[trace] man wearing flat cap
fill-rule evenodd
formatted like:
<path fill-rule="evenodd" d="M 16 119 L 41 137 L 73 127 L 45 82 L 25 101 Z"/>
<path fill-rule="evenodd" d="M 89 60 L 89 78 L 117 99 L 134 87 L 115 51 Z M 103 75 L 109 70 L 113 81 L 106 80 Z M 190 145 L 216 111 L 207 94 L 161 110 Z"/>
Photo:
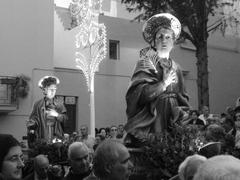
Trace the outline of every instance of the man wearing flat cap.
<path fill-rule="evenodd" d="M 29 131 L 34 131 L 37 139 L 43 139 L 47 141 L 52 140 L 53 136 L 54 136 L 59 139 L 62 139 L 64 134 L 63 129 L 64 121 L 66 121 L 67 120 L 66 109 L 62 101 L 59 99 L 55 97 L 57 86 L 60 82 L 58 78 L 53 76 L 45 76 L 39 80 L 38 86 L 42 89 L 44 97 L 36 102 L 33 107 L 31 114 L 27 123 L 27 127 Z"/>
<path fill-rule="evenodd" d="M 140 51 L 140 56 L 138 60 L 126 95 L 127 109 L 126 111 L 128 119 L 125 129 L 128 134 L 128 136 L 139 140 L 142 142 L 152 133 L 160 133 L 166 131 L 171 131 L 174 125 L 181 115 L 185 113 L 181 110 L 189 108 L 188 100 L 188 96 L 185 90 L 182 71 L 180 67 L 170 56 L 170 54 L 174 46 L 175 41 L 179 37 L 181 30 L 181 25 L 178 19 L 169 13 L 162 13 L 153 16 L 147 20 L 143 26 L 143 38 L 149 45 L 149 47 L 145 48 Z"/>

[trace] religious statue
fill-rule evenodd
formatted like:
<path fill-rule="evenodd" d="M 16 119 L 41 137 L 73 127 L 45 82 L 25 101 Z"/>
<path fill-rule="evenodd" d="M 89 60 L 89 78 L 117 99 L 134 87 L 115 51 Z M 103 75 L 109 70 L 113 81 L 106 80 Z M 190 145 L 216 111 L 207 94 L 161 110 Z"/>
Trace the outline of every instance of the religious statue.
<path fill-rule="evenodd" d="M 189 106 L 188 101 L 188 96 L 185 89 L 182 71 L 179 65 L 170 57 L 170 53 L 174 46 L 175 41 L 179 37 L 181 29 L 181 25 L 178 19 L 169 13 L 162 13 L 153 16 L 144 23 L 143 28 L 143 35 L 144 39 L 149 45 L 149 47 L 145 48 L 140 51 L 140 57 L 136 64 L 126 96 L 127 108 L 126 112 L 128 120 L 125 129 L 129 136 L 126 136 L 139 141 L 140 142 L 144 142 L 149 135 L 156 133 L 161 133 L 167 131 L 171 131 L 183 113 L 183 109 L 188 109 Z"/>

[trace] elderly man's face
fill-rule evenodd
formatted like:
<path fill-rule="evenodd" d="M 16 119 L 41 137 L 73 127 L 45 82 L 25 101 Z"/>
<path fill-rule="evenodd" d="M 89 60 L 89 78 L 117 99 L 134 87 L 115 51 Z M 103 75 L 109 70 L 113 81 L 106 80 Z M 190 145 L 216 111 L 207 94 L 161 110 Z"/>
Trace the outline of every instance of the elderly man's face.
<path fill-rule="evenodd" d="M 3 161 L 1 172 L 6 178 L 6 179 L 10 179 L 17 180 L 22 178 L 22 168 L 24 167 L 23 158 L 23 154 L 20 146 L 15 146 L 11 148 L 10 149 L 8 153 L 5 157 Z"/>
<path fill-rule="evenodd" d="M 70 161 L 71 167 L 73 172 L 77 174 L 78 173 L 83 173 L 88 171 L 90 166 L 90 162 L 89 151 L 85 149 L 74 149 L 71 153 Z"/>
<path fill-rule="evenodd" d="M 47 178 L 48 175 L 49 161 L 47 158 L 48 157 L 40 156 L 42 157 L 38 157 L 36 161 L 35 159 L 34 168 L 36 172 L 39 177 L 39 178 L 43 179 Z"/>
<path fill-rule="evenodd" d="M 111 178 L 115 180 L 128 180 L 132 170 L 133 166 L 132 162 L 130 160 L 130 155 L 126 147 L 121 147 L 118 152 L 119 154 L 117 162 L 114 165 L 111 172 Z"/>
<path fill-rule="evenodd" d="M 88 128 L 86 126 L 82 126 L 80 129 L 81 135 L 85 136 L 88 135 Z"/>
<path fill-rule="evenodd" d="M 156 49 L 162 53 L 168 53 L 172 50 L 174 42 L 173 35 L 173 31 L 169 29 L 163 28 L 161 28 L 157 33 L 155 39 Z"/>

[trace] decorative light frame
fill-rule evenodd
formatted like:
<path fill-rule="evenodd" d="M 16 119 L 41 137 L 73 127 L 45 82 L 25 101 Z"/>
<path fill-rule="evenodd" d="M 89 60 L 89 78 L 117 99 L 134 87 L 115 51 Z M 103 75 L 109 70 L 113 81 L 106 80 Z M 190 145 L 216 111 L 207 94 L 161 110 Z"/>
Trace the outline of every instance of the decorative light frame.
<path fill-rule="evenodd" d="M 87 86 L 90 93 L 90 134 L 95 137 L 95 114 L 94 91 L 94 82 L 95 72 L 98 71 L 99 65 L 106 56 L 107 51 L 106 38 L 106 28 L 104 24 L 97 22 L 98 17 L 102 10 L 102 0 L 73 0 L 69 7 L 70 12 L 72 19 L 71 27 L 79 27 L 79 32 L 75 36 L 75 42 L 76 50 L 75 55 L 76 67 L 80 69 L 84 74 Z M 87 51 L 87 57 L 85 56 Z"/>
<path fill-rule="evenodd" d="M 97 18 L 102 11 L 102 0 L 73 0 L 69 7 L 73 22 L 74 27 L 76 24 L 79 28 L 79 32 L 75 35 L 76 41 L 75 43 L 76 47 L 76 51 L 75 55 L 76 59 L 76 67 L 80 69 L 83 73 L 85 77 L 87 86 L 89 91 L 94 91 L 92 83 L 94 78 L 95 73 L 98 69 L 100 63 L 106 56 L 107 51 L 106 44 L 106 29 L 105 25 L 101 23 L 101 24 L 97 23 L 95 19 Z M 81 52 L 87 49 L 89 50 L 89 56 L 88 58 Z"/>

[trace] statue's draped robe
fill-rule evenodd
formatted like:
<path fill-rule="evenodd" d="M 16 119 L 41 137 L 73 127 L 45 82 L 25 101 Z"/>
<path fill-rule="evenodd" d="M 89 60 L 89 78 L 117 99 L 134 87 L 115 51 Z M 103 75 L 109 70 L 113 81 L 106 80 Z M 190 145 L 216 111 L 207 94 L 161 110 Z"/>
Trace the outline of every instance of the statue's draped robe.
<path fill-rule="evenodd" d="M 54 109 L 59 113 L 59 117 L 55 117 L 55 122 L 53 126 L 53 135 L 59 138 L 63 138 L 64 133 L 63 131 L 64 121 L 66 121 L 67 120 L 66 109 L 62 101 L 59 99 L 55 97 L 51 100 L 45 98 L 38 100 L 34 105 L 30 116 L 29 119 L 34 121 L 34 125 L 28 128 L 35 129 L 36 133 L 37 139 L 43 139 L 47 140 L 48 138 L 47 124 L 46 115 L 45 113 L 48 108 Z"/>
<path fill-rule="evenodd" d="M 163 64 L 156 56 L 156 52 L 150 48 L 146 48 L 140 51 L 140 59 L 137 63 L 132 77 L 131 82 L 126 95 L 127 108 L 126 113 L 127 113 L 128 121 L 125 127 L 126 132 L 132 135 L 137 139 L 142 140 L 147 137 L 151 133 L 159 133 L 169 129 L 177 119 L 179 115 L 180 107 L 189 107 L 188 101 L 188 97 L 184 87 L 183 77 L 182 72 L 179 66 L 171 59 L 167 60 L 171 62 L 171 66 L 167 68 Z M 176 73 L 177 77 L 177 83 L 172 84 L 168 86 L 164 92 L 163 85 L 163 73 L 173 69 Z"/>

